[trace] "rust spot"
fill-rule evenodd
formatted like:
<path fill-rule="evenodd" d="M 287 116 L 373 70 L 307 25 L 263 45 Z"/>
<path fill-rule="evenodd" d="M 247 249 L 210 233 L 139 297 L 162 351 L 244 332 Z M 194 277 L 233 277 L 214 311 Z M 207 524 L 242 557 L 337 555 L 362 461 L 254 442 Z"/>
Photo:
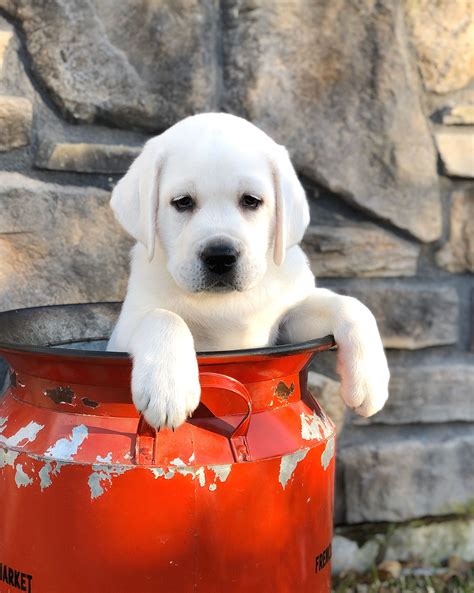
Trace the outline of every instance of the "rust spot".
<path fill-rule="evenodd" d="M 95 408 L 99 406 L 100 405 L 99 402 L 97 402 L 88 398 L 84 397 L 81 400 L 84 405 L 91 408 Z"/>
<path fill-rule="evenodd" d="M 54 403 L 59 404 L 64 403 L 70 405 L 74 405 L 75 392 L 69 387 L 57 387 L 57 388 L 44 391 L 44 395 L 50 398 Z"/>
<path fill-rule="evenodd" d="M 294 388 L 295 388 L 293 383 L 292 382 L 289 388 L 283 381 L 280 381 L 277 385 L 274 392 L 275 396 L 281 399 L 287 400 L 292 393 L 294 392 Z"/>
<path fill-rule="evenodd" d="M 10 386 L 15 387 L 18 385 L 16 373 L 14 371 L 10 371 L 10 375 L 9 378 L 10 382 Z"/>

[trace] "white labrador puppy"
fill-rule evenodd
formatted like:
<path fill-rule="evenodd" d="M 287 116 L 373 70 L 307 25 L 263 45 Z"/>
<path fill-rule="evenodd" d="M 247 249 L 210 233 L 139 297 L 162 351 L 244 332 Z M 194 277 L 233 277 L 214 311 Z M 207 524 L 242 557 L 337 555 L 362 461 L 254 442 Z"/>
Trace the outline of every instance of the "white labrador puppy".
<path fill-rule="evenodd" d="M 254 348 L 280 343 L 295 343 L 333 334 L 338 345 L 338 371 L 342 380 L 342 395 L 347 405 L 361 415 L 369 416 L 381 409 L 387 399 L 389 371 L 375 319 L 368 309 L 357 300 L 317 287 L 306 258 L 299 245 L 309 221 L 309 210 L 305 194 L 285 149 L 246 120 L 227 114 L 207 113 L 186 118 L 146 143 L 142 152 L 113 191 L 111 205 L 118 220 L 137 243 L 132 252 L 131 271 L 126 298 L 117 324 L 108 345 L 109 350 L 130 352 L 133 358 L 132 391 L 134 404 L 152 426 L 178 427 L 199 404 L 200 392 L 196 351 Z"/>

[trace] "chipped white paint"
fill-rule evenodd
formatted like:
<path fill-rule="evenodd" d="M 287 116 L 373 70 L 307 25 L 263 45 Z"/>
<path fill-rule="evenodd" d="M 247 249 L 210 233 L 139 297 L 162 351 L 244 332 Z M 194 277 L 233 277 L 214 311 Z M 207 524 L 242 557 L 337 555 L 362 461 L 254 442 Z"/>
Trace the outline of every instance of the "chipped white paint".
<path fill-rule="evenodd" d="M 188 463 L 192 463 L 195 459 L 195 454 L 194 451 L 190 457 L 189 456 Z"/>
<path fill-rule="evenodd" d="M 2 433 L 6 427 L 6 423 L 8 418 L 6 417 L 0 417 L 0 433 Z"/>
<path fill-rule="evenodd" d="M 20 453 L 17 451 L 0 448 L 0 468 L 2 468 L 8 465 L 12 468 L 16 459 Z"/>
<path fill-rule="evenodd" d="M 214 483 L 211 483 L 209 486 L 209 491 L 215 491 L 217 487 L 218 486 Z"/>
<path fill-rule="evenodd" d="M 328 467 L 334 455 L 335 451 L 335 439 L 332 435 L 328 440 L 324 451 L 321 456 L 321 464 L 325 471 Z"/>
<path fill-rule="evenodd" d="M 162 467 L 154 468 L 148 468 L 153 474 L 156 479 L 163 477 L 167 480 L 174 478 L 178 474 L 185 476 L 191 476 L 193 480 L 197 478 L 201 487 L 205 486 L 206 482 L 205 470 L 204 467 L 194 468 L 196 467 L 190 467 L 184 464 L 181 459 L 177 459 L 169 464 L 174 463 L 174 467 L 160 468 Z"/>
<path fill-rule="evenodd" d="M 89 476 L 88 483 L 91 494 L 91 500 L 100 497 L 112 484 L 113 478 L 133 469 L 133 466 L 114 466 L 92 465 L 93 470 Z"/>
<path fill-rule="evenodd" d="M 20 443 L 24 445 L 28 443 L 33 442 L 36 438 L 38 434 L 44 427 L 44 425 L 41 425 L 33 421 L 32 420 L 29 424 L 19 429 L 16 434 L 12 435 L 11 437 L 7 438 L 0 434 L 0 443 L 8 447 L 12 447 L 21 446 Z"/>
<path fill-rule="evenodd" d="M 320 440 L 323 438 L 328 438 L 333 432 L 333 428 L 314 412 L 311 414 L 305 414 L 303 411 L 300 415 L 301 421 L 301 435 L 304 440 Z"/>
<path fill-rule="evenodd" d="M 32 484 L 33 483 L 33 479 L 29 476 L 26 473 L 23 469 L 23 464 L 17 464 L 16 467 L 15 482 L 18 488 L 22 487 L 26 487 Z"/>
<path fill-rule="evenodd" d="M 186 466 L 185 462 L 181 459 L 180 458 L 176 458 L 170 462 L 170 465 L 175 465 L 173 466 L 181 467 Z"/>
<path fill-rule="evenodd" d="M 58 441 L 45 452 L 45 456 L 64 461 L 70 461 L 77 452 L 79 448 L 88 435 L 88 428 L 84 425 L 79 425 L 73 428 L 72 433 L 69 437 L 59 439 Z"/>
<path fill-rule="evenodd" d="M 215 477 L 214 481 L 215 483 L 218 478 L 222 483 L 226 481 L 230 473 L 232 468 L 232 467 L 231 463 L 227 465 L 218 465 L 208 466 L 208 469 L 213 471 L 215 475 Z"/>
<path fill-rule="evenodd" d="M 96 460 L 97 462 L 102 463 L 106 463 L 110 464 L 112 461 L 112 451 L 108 452 L 106 456 L 104 457 L 97 455 Z"/>
<path fill-rule="evenodd" d="M 299 462 L 305 458 L 309 450 L 310 449 L 302 449 L 292 454 L 286 455 L 282 457 L 280 465 L 279 481 L 283 488 L 285 488 L 288 482 L 292 477 L 295 470 Z"/>
<path fill-rule="evenodd" d="M 43 466 L 38 473 L 40 480 L 40 487 L 42 491 L 52 485 L 52 481 L 51 476 L 55 476 L 59 474 L 60 470 L 64 463 L 58 462 L 54 463 L 54 470 L 53 467 L 53 462 L 46 462 Z"/>

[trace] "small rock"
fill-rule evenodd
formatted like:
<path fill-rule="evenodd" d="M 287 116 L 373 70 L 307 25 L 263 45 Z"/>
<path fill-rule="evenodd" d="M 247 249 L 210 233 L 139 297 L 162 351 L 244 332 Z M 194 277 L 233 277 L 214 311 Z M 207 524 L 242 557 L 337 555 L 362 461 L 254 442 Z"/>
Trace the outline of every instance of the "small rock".
<path fill-rule="evenodd" d="M 0 96 L 0 151 L 6 151 L 28 145 L 30 141 L 30 132 L 32 124 L 33 110 L 32 103 L 27 99 L 21 97 L 5 96 Z"/>
<path fill-rule="evenodd" d="M 353 570 L 359 573 L 363 573 L 370 569 L 374 564 L 379 550 L 379 545 L 375 540 L 370 540 L 360 547 L 356 542 L 339 535 L 335 535 L 332 544 L 332 557 L 331 562 L 332 572 L 336 574 Z"/>
<path fill-rule="evenodd" d="M 449 557 L 448 561 L 448 565 L 449 569 L 458 573 L 467 573 L 471 568 L 472 563 L 467 561 L 459 556 L 454 555 Z"/>
<path fill-rule="evenodd" d="M 392 579 L 396 579 L 400 576 L 402 569 L 400 562 L 396 561 L 384 561 L 377 566 L 378 575 L 381 581 L 386 581 Z"/>
<path fill-rule="evenodd" d="M 440 130 L 436 131 L 435 136 L 438 150 L 446 172 L 448 176 L 474 178 L 474 128 L 467 127 L 460 129 Z"/>

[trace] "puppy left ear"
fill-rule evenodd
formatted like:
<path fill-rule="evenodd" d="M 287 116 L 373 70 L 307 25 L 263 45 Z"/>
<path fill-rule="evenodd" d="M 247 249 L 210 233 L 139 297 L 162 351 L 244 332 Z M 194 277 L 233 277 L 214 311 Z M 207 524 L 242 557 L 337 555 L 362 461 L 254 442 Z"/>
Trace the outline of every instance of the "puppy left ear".
<path fill-rule="evenodd" d="M 129 234 L 147 248 L 148 255 L 150 262 L 154 255 L 159 191 L 159 177 L 162 164 L 162 150 L 160 137 L 159 136 L 148 141 L 140 154 L 131 165 L 128 171 L 115 187 L 112 193 L 110 204 L 118 221 Z"/>
<path fill-rule="evenodd" d="M 272 161 L 272 170 L 275 192 L 275 234 L 273 259 L 276 265 L 281 265 L 284 261 L 286 250 L 292 246 L 298 244 L 302 239 L 310 220 L 309 208 L 305 192 L 298 178 L 287 151 L 283 146 L 278 146 L 276 155 Z"/>

